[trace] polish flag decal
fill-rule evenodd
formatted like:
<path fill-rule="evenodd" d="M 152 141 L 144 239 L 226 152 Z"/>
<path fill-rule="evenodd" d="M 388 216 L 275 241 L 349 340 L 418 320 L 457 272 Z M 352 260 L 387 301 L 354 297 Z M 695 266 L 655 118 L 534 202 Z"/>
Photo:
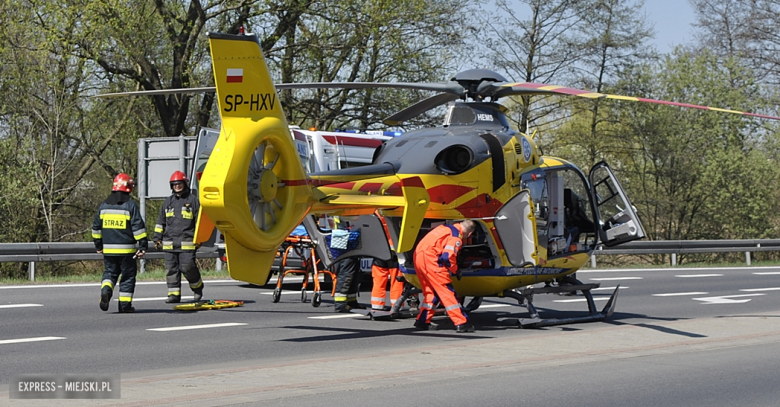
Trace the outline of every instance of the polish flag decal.
<path fill-rule="evenodd" d="M 227 69 L 227 83 L 241 83 L 243 80 L 243 69 Z"/>

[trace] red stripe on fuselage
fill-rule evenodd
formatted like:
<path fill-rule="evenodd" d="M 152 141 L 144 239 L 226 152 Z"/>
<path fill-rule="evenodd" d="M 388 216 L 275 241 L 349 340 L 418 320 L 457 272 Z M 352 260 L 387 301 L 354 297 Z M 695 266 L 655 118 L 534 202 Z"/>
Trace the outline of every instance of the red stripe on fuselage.
<path fill-rule="evenodd" d="M 441 185 L 428 189 L 428 193 L 431 199 L 431 202 L 435 202 L 441 204 L 451 203 L 453 201 L 469 192 L 473 191 L 476 188 L 456 185 Z"/>
<path fill-rule="evenodd" d="M 379 192 L 384 184 L 382 183 L 364 183 L 359 189 L 360 192 L 365 192 L 374 194 Z"/>
<path fill-rule="evenodd" d="M 455 208 L 458 211 L 467 218 L 473 218 L 492 217 L 503 205 L 500 201 L 491 197 L 487 194 L 483 194 Z"/>
<path fill-rule="evenodd" d="M 375 148 L 381 145 L 383 141 L 375 139 L 363 138 L 344 136 L 339 136 L 323 135 L 323 138 L 330 143 L 340 145 L 358 147 L 366 147 Z"/>

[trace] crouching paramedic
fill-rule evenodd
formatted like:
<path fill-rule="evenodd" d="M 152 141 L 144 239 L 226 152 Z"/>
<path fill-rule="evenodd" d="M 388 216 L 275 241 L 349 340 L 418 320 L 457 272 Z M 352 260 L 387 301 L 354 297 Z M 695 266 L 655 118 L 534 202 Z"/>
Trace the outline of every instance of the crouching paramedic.
<path fill-rule="evenodd" d="M 164 251 L 168 297 L 165 303 L 179 303 L 181 299 L 181 276 L 183 273 L 193 292 L 195 302 L 201 301 L 204 285 L 195 260 L 197 246 L 194 242 L 196 225 L 200 208 L 198 196 L 191 193 L 188 183 L 188 179 L 182 171 L 175 171 L 170 178 L 170 186 L 173 193 L 166 199 L 161 207 L 155 227 L 153 239 L 155 243 L 155 247 Z"/>
<path fill-rule="evenodd" d="M 105 266 L 101 287 L 100 304 L 100 310 L 108 311 L 111 296 L 121 273 L 121 279 L 119 287 L 119 313 L 131 313 L 135 311 L 132 304 L 136 280 L 137 268 L 136 258 L 143 257 L 147 249 L 147 235 L 144 222 L 138 206 L 130 197 L 135 184 L 129 174 L 121 173 L 114 178 L 111 194 L 99 207 L 92 226 L 92 235 L 97 252 L 103 254 Z"/>
<path fill-rule="evenodd" d="M 442 302 L 449 317 L 456 326 L 456 332 L 472 332 L 476 329 L 468 320 L 467 316 L 456 297 L 451 281 L 451 275 L 455 275 L 458 271 L 457 258 L 463 243 L 473 232 L 475 228 L 475 223 L 469 219 L 454 225 L 441 225 L 431 230 L 418 244 L 414 254 L 415 271 L 419 280 L 424 297 L 415 325 L 418 330 L 435 330 L 437 326 L 431 322 L 434 314 L 434 304 L 437 298 Z"/>

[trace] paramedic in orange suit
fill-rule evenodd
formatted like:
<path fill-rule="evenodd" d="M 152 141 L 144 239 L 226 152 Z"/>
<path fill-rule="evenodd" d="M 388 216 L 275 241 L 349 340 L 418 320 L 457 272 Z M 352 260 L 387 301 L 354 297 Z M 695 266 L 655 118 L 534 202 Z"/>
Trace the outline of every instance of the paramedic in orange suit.
<path fill-rule="evenodd" d="M 414 254 L 414 264 L 424 297 L 423 302 L 420 307 L 420 312 L 415 323 L 415 327 L 420 330 L 435 330 L 438 325 L 431 323 L 434 313 L 434 304 L 437 299 L 441 301 L 449 317 L 456 326 L 456 332 L 475 332 L 474 326 L 468 322 L 468 318 L 457 299 L 451 281 L 451 275 L 455 275 L 458 271 L 457 258 L 464 240 L 470 237 L 476 226 L 472 220 L 466 220 L 458 224 L 439 226 L 430 231 L 418 244 Z"/>
<path fill-rule="evenodd" d="M 392 253 L 392 259 L 385 261 L 377 259 L 373 259 L 372 270 L 373 285 L 371 297 L 372 310 L 388 310 L 386 307 L 386 290 L 388 278 L 390 278 L 390 306 L 391 308 L 400 297 L 403 291 L 403 282 L 396 280 L 400 274 L 396 253 Z"/>

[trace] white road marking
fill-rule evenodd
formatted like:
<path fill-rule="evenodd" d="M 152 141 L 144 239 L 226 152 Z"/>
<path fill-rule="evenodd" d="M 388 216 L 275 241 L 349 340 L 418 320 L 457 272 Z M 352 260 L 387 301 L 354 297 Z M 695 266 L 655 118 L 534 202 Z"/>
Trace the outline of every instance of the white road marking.
<path fill-rule="evenodd" d="M 15 343 L 36 342 L 41 341 L 58 340 L 67 339 L 64 337 L 37 337 L 33 338 L 26 338 L 6 340 L 0 340 L 0 344 L 11 344 Z"/>
<path fill-rule="evenodd" d="M 36 307 L 43 306 L 43 304 L 9 304 L 7 305 L 0 305 L 0 309 L 11 308 L 17 308 L 32 307 Z"/>
<path fill-rule="evenodd" d="M 689 274 L 687 275 L 675 275 L 675 277 L 684 278 L 692 278 L 711 277 L 719 277 L 724 275 L 722 274 Z"/>
<path fill-rule="evenodd" d="M 133 298 L 132 300 L 133 302 L 146 301 L 163 301 L 167 299 L 167 295 L 166 297 L 160 297 L 138 298 Z M 194 299 L 194 297 L 192 296 L 183 296 L 182 295 L 181 300 L 187 300 Z M 116 298 L 112 301 L 117 302 L 118 298 Z"/>
<path fill-rule="evenodd" d="M 630 280 L 640 280 L 644 278 L 642 277 L 611 277 L 609 278 L 591 278 L 588 280 L 595 281 L 611 281 Z"/>
<path fill-rule="evenodd" d="M 751 274 L 758 275 L 780 275 L 780 271 L 776 272 L 755 272 Z"/>
<path fill-rule="evenodd" d="M 616 287 L 600 287 L 591 289 L 591 291 L 601 291 L 610 290 L 614 290 L 618 287 L 614 286 Z M 621 290 L 630 288 L 627 286 L 620 286 L 620 288 Z"/>
<path fill-rule="evenodd" d="M 707 292 L 680 292 L 678 293 L 670 293 L 652 294 L 652 296 L 666 297 L 675 296 L 682 296 L 701 295 L 705 295 L 709 293 Z"/>
<path fill-rule="evenodd" d="M 0 286 L 0 290 L 7 289 L 14 289 L 45 288 L 62 288 L 85 287 L 100 287 L 102 283 L 98 282 L 99 283 L 86 283 L 64 284 L 54 284 L 32 285 L 22 285 Z M 244 283 L 237 280 L 229 279 L 227 280 L 204 280 L 205 285 L 216 283 Z M 136 285 L 161 285 L 166 284 L 165 280 L 161 282 L 157 281 L 153 281 L 149 282 L 137 282 Z"/>
<path fill-rule="evenodd" d="M 488 304 L 486 305 L 481 305 L 477 308 L 479 309 L 492 308 L 504 307 L 508 307 L 513 306 L 512 304 Z"/>
<path fill-rule="evenodd" d="M 738 291 L 747 292 L 768 291 L 775 291 L 780 290 L 780 287 L 770 287 L 766 288 L 762 288 L 746 289 L 741 289 Z"/>
<path fill-rule="evenodd" d="M 219 324 L 193 325 L 189 326 L 169 327 L 148 329 L 146 330 L 151 331 L 164 332 L 169 331 L 188 330 L 199 329 L 216 328 L 223 327 L 240 326 L 247 325 L 247 323 L 223 323 Z"/>
<path fill-rule="evenodd" d="M 281 291 L 281 295 L 293 294 L 297 294 L 300 295 L 301 291 L 289 290 L 285 290 L 287 291 Z M 262 292 L 259 294 L 264 295 L 273 295 L 273 292 Z M 315 292 L 313 291 L 306 291 L 308 295 L 309 294 L 313 294 Z"/>
<path fill-rule="evenodd" d="M 555 300 L 552 302 L 561 303 L 565 303 L 582 302 L 586 302 L 586 298 L 580 298 L 576 299 Z M 610 298 L 602 297 L 593 297 L 594 301 L 608 300 Z"/>
<path fill-rule="evenodd" d="M 692 299 L 704 302 L 704 304 L 734 304 L 745 303 L 751 301 L 751 299 L 734 300 L 730 298 L 736 298 L 752 296 L 761 296 L 766 294 L 759 293 L 754 294 L 744 294 L 738 295 L 718 296 L 710 297 L 694 298 Z"/>
<path fill-rule="evenodd" d="M 362 317 L 365 315 L 354 313 L 341 313 L 334 315 L 323 316 L 307 317 L 310 319 L 332 319 L 347 318 L 358 317 Z"/>

